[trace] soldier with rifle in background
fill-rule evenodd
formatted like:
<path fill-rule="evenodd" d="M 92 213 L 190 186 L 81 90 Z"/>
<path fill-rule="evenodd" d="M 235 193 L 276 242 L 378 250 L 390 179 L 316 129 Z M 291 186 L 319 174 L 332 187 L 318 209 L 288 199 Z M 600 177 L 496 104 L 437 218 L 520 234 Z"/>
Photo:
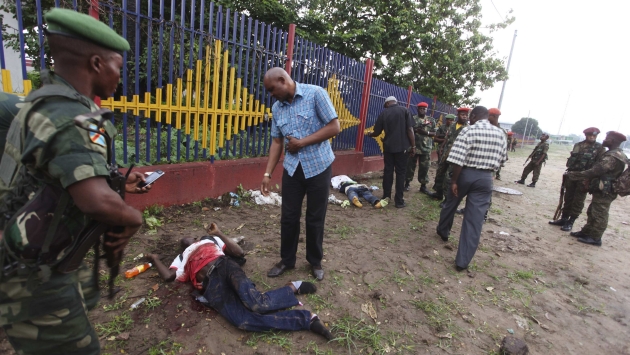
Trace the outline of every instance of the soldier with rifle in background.
<path fill-rule="evenodd" d="M 521 184 L 525 184 L 525 181 L 529 173 L 533 171 L 533 176 L 531 184 L 527 185 L 529 187 L 535 187 L 537 181 L 538 181 L 543 163 L 547 160 L 547 152 L 550 145 L 546 142 L 550 136 L 544 132 L 540 138 L 540 142 L 534 149 L 530 155 L 529 155 L 524 164 L 525 168 L 524 169 L 520 180 L 515 181 L 516 183 Z M 531 159 L 528 165 L 527 161 Z"/>
<path fill-rule="evenodd" d="M 446 135 L 451 125 L 456 118 L 455 114 L 448 114 L 444 117 L 445 121 L 437 130 L 434 138 L 433 139 L 435 143 L 438 143 L 437 153 L 438 157 L 437 162 L 440 163 L 444 148 L 444 143 L 446 140 Z"/>
<path fill-rule="evenodd" d="M 121 196 L 125 193 L 145 193 L 149 187 L 139 187 L 138 183 L 146 181 L 141 173 L 122 175 L 106 159 L 111 157 L 111 138 L 115 133 L 115 127 L 93 101 L 94 97 L 107 98 L 117 89 L 123 62 L 121 53 L 129 49 L 128 42 L 103 23 L 89 16 L 68 10 L 54 9 L 45 14 L 47 40 L 55 65 L 55 72 L 42 72 L 43 87 L 30 93 L 9 130 L 5 151 L 0 164 L 0 184 L 7 188 L 0 201 L 0 229 L 4 232 L 0 239 L 0 322 L 17 354 L 100 354 L 99 339 L 88 319 L 87 311 L 95 307 L 99 297 L 96 270 L 88 270 L 82 260 L 89 248 L 100 244 L 100 235 L 107 230 L 103 243 L 110 267 L 116 269 L 124 248 L 143 223 L 141 212 L 127 205 Z"/>
<path fill-rule="evenodd" d="M 553 219 L 549 224 L 560 226 L 562 231 L 571 231 L 574 223 L 582 211 L 587 194 L 588 188 L 588 180 L 580 181 L 567 179 L 565 174 L 562 181 L 559 204 Z M 595 127 L 591 127 L 584 130 L 585 140 L 575 144 L 566 165 L 568 172 L 579 172 L 591 169 L 595 163 L 607 151 L 602 145 L 596 141 L 597 135 L 601 132 Z"/>

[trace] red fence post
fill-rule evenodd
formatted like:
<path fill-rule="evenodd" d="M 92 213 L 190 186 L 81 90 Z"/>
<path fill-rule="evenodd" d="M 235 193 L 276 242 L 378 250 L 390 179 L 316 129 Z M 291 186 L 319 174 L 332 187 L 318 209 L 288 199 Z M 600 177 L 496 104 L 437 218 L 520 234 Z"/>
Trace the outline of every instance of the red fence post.
<path fill-rule="evenodd" d="M 98 13 L 99 5 L 99 0 L 90 0 L 90 2 L 89 15 L 94 18 L 98 20 L 99 20 L 99 11 Z M 96 105 L 100 107 L 101 103 L 101 98 L 97 96 L 93 98 L 93 99 Z"/>
<path fill-rule="evenodd" d="M 366 65 L 364 77 L 364 84 L 362 94 L 362 99 L 360 108 L 360 112 L 359 116 L 360 122 L 357 134 L 355 149 L 358 152 L 363 150 L 364 131 L 365 129 L 367 118 L 367 113 L 369 105 L 371 87 L 372 77 L 373 64 L 373 60 L 369 59 L 366 61 Z"/>
<path fill-rule="evenodd" d="M 412 87 L 413 86 L 409 85 L 408 90 L 407 105 L 407 109 L 409 109 L 410 105 L 411 96 L 412 94 Z"/>
<path fill-rule="evenodd" d="M 289 27 L 288 37 L 287 42 L 288 42 L 287 49 L 287 59 L 285 65 L 285 70 L 289 75 L 290 77 L 291 73 L 292 63 L 294 46 L 296 25 L 294 24 L 290 24 Z"/>

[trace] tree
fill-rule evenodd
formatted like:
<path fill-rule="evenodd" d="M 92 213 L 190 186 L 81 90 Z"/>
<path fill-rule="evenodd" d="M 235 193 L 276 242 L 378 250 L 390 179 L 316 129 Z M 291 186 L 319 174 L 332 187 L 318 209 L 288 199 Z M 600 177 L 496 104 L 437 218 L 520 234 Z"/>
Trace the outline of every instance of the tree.
<path fill-rule="evenodd" d="M 539 127 L 537 119 L 524 117 L 522 118 L 513 125 L 511 129 L 514 132 L 523 135 L 531 136 L 537 138 L 538 138 L 544 133 Z M 525 129 L 527 130 L 525 133 Z"/>
<path fill-rule="evenodd" d="M 374 59 L 377 78 L 405 87 L 411 84 L 415 90 L 427 96 L 436 95 L 443 102 L 454 104 L 471 104 L 479 101 L 474 95 L 477 88 L 482 90 L 492 87 L 494 83 L 508 78 L 503 61 L 497 58 L 492 45 L 492 38 L 481 32 L 484 27 L 490 32 L 506 27 L 515 20 L 509 16 L 502 22 L 482 27 L 481 8 L 478 0 L 390 0 L 316 0 L 307 2 L 305 13 L 298 22 L 301 35 L 320 43 L 324 43 L 333 50 L 358 60 L 369 57 Z"/>

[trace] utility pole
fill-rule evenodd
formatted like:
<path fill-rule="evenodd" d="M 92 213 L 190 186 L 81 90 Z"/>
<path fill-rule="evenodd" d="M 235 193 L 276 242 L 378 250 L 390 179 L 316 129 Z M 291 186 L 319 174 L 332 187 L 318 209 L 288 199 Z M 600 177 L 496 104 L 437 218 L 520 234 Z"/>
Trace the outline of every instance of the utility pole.
<path fill-rule="evenodd" d="M 522 149 L 524 145 L 525 135 L 527 131 L 528 123 L 530 116 L 531 110 L 528 111 L 528 116 L 526 121 L 526 125 L 524 130 L 523 133 L 523 138 L 521 143 L 521 147 Z"/>
<path fill-rule="evenodd" d="M 510 52 L 506 71 L 509 75 L 509 70 L 513 52 L 515 42 L 517 35 L 517 30 L 515 30 Z M 507 79 L 503 82 L 502 90 L 501 92 L 499 101 L 498 106 L 499 110 L 501 107 L 503 98 Z"/>
<path fill-rule="evenodd" d="M 569 102 L 571 94 L 572 93 L 569 93 L 563 114 L 557 134 L 560 135 L 560 131 L 563 124 L 563 122 L 565 118 L 566 112 Z"/>

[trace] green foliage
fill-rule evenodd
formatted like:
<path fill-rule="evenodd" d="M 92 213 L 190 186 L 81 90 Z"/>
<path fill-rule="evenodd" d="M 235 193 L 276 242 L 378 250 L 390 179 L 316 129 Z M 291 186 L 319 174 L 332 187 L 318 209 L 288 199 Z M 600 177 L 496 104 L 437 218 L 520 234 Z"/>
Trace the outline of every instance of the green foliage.
<path fill-rule="evenodd" d="M 40 71 L 33 71 L 27 72 L 27 77 L 30 81 L 31 80 L 33 90 L 34 89 L 40 88 L 41 84 Z"/>
<path fill-rule="evenodd" d="M 166 339 L 151 347 L 148 351 L 148 355 L 172 355 L 179 354 L 183 348 L 183 344 L 175 342 L 169 339 Z"/>
<path fill-rule="evenodd" d="M 542 135 L 543 131 L 539 128 L 539 124 L 536 119 L 532 118 L 523 117 L 512 126 L 511 130 L 516 133 L 523 135 L 527 134 L 529 136 L 533 137 L 538 138 Z M 527 130 L 527 132 L 524 131 Z"/>

